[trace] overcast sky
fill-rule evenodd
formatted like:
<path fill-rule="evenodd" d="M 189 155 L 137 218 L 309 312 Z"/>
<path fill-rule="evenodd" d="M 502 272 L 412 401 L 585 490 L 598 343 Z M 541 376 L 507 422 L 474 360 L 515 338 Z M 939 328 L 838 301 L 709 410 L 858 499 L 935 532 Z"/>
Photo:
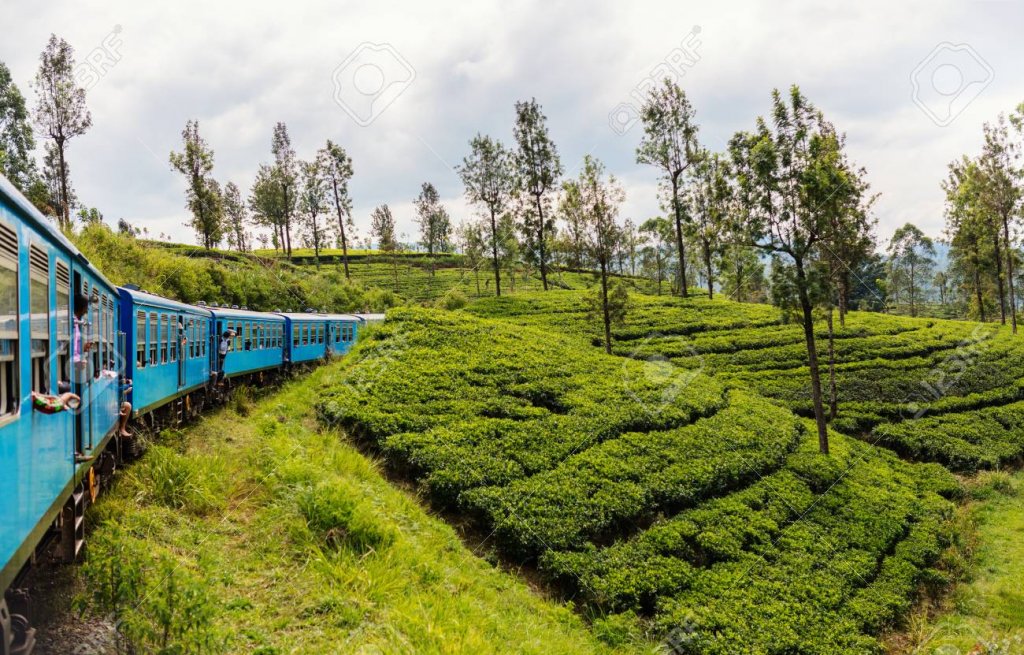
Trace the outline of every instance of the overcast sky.
<path fill-rule="evenodd" d="M 51 31 L 74 45 L 93 118 L 93 129 L 70 144 L 69 158 L 79 199 L 100 209 L 111 223 L 120 218 L 181 241 L 194 242 L 184 207 L 184 180 L 169 168 L 168 152 L 179 147 L 181 128 L 195 118 L 216 155 L 215 177 L 248 190 L 259 163 L 269 161 L 272 125 L 285 120 L 300 158 L 308 158 L 329 138 L 343 145 L 354 159 L 354 215 L 360 236 L 365 236 L 372 207 L 389 202 L 403 231 L 413 240 L 412 201 L 424 181 L 434 182 L 457 221 L 473 216 L 453 168 L 467 152 L 467 142 L 478 130 L 510 143 L 515 100 L 538 98 L 568 173 L 574 174 L 587 152 L 599 158 L 623 181 L 628 196 L 621 216 L 641 220 L 658 213 L 656 170 L 634 163 L 641 127 L 630 124 L 634 93 L 650 77 L 675 71 L 696 109 L 704 145 L 715 150 L 768 109 L 770 89 L 797 84 L 847 136 L 852 159 L 866 167 L 874 190 L 882 194 L 877 209 L 882 239 L 906 221 L 937 237 L 943 226 L 941 182 L 950 159 L 979 149 L 982 123 L 1024 101 L 1024 2 L 895 3 L 753 2 L 384 2 L 98 2 L 54 0 L 43 3 L 0 0 L 4 31 L 0 54 L 32 104 L 36 98 L 28 86 Z"/>

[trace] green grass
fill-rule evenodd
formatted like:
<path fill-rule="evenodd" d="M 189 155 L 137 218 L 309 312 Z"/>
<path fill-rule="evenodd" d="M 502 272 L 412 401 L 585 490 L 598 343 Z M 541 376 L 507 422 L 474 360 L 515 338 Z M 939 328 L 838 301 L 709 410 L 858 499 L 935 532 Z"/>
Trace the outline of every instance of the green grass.
<path fill-rule="evenodd" d="M 1024 653 L 1024 505 L 1024 470 L 1013 473 L 982 473 L 970 485 L 974 499 L 961 509 L 967 521 L 975 526 L 975 539 L 966 550 L 971 561 L 967 579 L 937 608 L 925 608 L 912 620 L 913 631 L 893 646 L 895 650 L 926 653 Z"/>
<path fill-rule="evenodd" d="M 126 629 L 146 651 L 159 647 L 162 620 L 176 626 L 174 642 L 190 652 L 281 653 L 621 653 L 596 639 L 580 617 L 565 606 L 532 591 L 522 580 L 475 557 L 449 526 L 425 512 L 414 497 L 388 484 L 375 465 L 332 430 L 321 430 L 310 416 L 311 400 L 324 385 L 338 384 L 347 362 L 325 367 L 244 409 L 244 416 L 228 409 L 217 411 L 182 433 L 168 434 L 125 473 L 89 516 L 95 522 L 84 572 L 94 611 L 116 609 Z M 109 573 L 116 572 L 127 582 L 112 587 Z M 635 650 L 648 645 L 633 640 L 622 647 Z"/>

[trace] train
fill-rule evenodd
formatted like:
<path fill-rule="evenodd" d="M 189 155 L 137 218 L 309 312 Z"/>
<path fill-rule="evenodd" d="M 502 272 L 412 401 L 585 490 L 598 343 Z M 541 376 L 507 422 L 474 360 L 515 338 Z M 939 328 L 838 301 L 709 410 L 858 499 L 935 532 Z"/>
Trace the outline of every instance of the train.
<path fill-rule="evenodd" d="M 186 420 L 225 398 L 238 383 L 262 384 L 292 371 L 346 354 L 366 325 L 384 319 L 380 314 L 333 314 L 317 312 L 263 312 L 235 306 L 179 302 L 131 285 L 115 286 L 4 177 L 0 176 L 0 503 L 0 592 L 0 655 L 29 655 L 36 637 L 30 622 L 30 598 L 21 583 L 37 554 L 47 547 L 67 561 L 74 561 L 85 540 L 85 510 L 124 460 L 138 454 L 139 440 L 120 437 L 121 403 L 131 403 L 130 421 L 153 428 Z M 66 393 L 74 394 L 64 411 L 37 411 L 36 398 L 51 399 Z M 88 298 L 88 309 L 75 315 L 75 297 Z"/>

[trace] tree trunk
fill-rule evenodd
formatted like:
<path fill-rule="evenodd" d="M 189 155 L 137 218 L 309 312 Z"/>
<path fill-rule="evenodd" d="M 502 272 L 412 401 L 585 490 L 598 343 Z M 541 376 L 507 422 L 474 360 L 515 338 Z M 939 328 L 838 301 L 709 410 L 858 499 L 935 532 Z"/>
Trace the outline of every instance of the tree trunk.
<path fill-rule="evenodd" d="M 816 350 L 813 325 L 812 308 L 807 287 L 807 281 L 802 260 L 794 257 L 797 274 L 797 284 L 800 303 L 802 308 L 805 340 L 807 349 L 812 391 L 812 398 L 817 428 L 820 452 L 827 455 L 829 451 L 827 428 L 823 406 L 818 358 Z"/>
<path fill-rule="evenodd" d="M 347 251 L 347 241 L 342 208 L 340 203 L 340 199 L 336 180 L 332 180 L 332 185 L 334 197 L 338 218 L 339 228 L 342 245 L 343 255 L 343 262 L 346 279 L 350 279 L 349 267 Z"/>
<path fill-rule="evenodd" d="M 915 271 L 913 262 L 911 262 L 910 267 L 909 295 L 911 310 L 911 316 L 916 318 L 915 289 Z"/>
<path fill-rule="evenodd" d="M 713 299 L 713 273 L 711 252 L 709 243 L 706 240 L 703 245 L 704 247 L 704 255 L 707 278 L 708 295 L 709 299 Z"/>
<path fill-rule="evenodd" d="M 61 215 L 60 226 L 64 229 L 69 229 L 71 224 L 70 215 L 70 205 L 68 191 L 68 184 L 65 158 L 64 151 L 64 139 L 57 139 L 56 143 L 58 151 L 60 174 L 61 198 Z"/>
<path fill-rule="evenodd" d="M 675 220 L 677 246 L 679 262 L 680 284 L 681 297 L 686 298 L 688 294 L 686 275 L 685 250 L 683 241 L 681 221 L 681 209 L 678 197 L 678 176 L 671 177 L 672 189 L 672 201 Z"/>
<path fill-rule="evenodd" d="M 839 274 L 839 312 L 840 326 L 845 328 L 845 320 L 848 309 L 849 297 L 849 273 L 847 269 Z"/>
<path fill-rule="evenodd" d="M 492 207 L 490 213 L 492 233 L 492 247 L 493 265 L 496 287 L 496 296 L 501 297 L 500 274 L 500 270 L 497 243 L 497 234 L 496 217 L 494 209 Z"/>
<path fill-rule="evenodd" d="M 605 258 L 602 258 L 600 263 L 602 304 L 605 342 L 605 350 L 608 355 L 612 354 L 610 339 L 611 339 L 610 325 L 611 321 L 608 301 L 607 266 Z"/>
<path fill-rule="evenodd" d="M 985 322 L 985 312 L 980 275 L 979 259 L 977 251 L 977 244 L 975 244 L 974 284 L 975 288 L 979 311 L 980 319 L 981 322 Z"/>
<path fill-rule="evenodd" d="M 994 251 L 996 267 L 996 272 L 997 286 L 1001 318 L 1001 324 L 1006 325 L 1006 309 L 1002 262 L 1002 253 L 999 241 L 998 231 L 994 236 Z"/>
<path fill-rule="evenodd" d="M 836 367 L 834 345 L 833 309 L 830 305 L 827 316 L 828 340 L 829 372 L 829 398 L 830 404 L 829 421 L 833 421 L 836 417 L 838 412 L 837 402 L 836 379 Z"/>
<path fill-rule="evenodd" d="M 482 295 L 480 287 L 479 266 L 474 266 L 475 282 L 476 280 L 477 297 L 480 297 Z"/>
<path fill-rule="evenodd" d="M 544 225 L 544 218 L 540 193 L 535 195 L 539 226 L 538 231 L 540 269 L 543 290 L 548 291 L 546 259 Z"/>
<path fill-rule="evenodd" d="M 1017 334 L 1016 307 L 1014 284 L 1013 253 L 1009 231 L 1009 217 L 1004 215 L 1003 220 L 1004 241 L 1006 245 L 1007 256 L 1006 265 L 1011 317 L 1012 334 Z"/>

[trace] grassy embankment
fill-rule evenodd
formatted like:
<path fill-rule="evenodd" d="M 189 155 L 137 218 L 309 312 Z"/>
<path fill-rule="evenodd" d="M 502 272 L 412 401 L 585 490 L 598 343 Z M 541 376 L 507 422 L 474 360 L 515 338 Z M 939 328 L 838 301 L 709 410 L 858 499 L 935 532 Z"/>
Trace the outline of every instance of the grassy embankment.
<path fill-rule="evenodd" d="M 187 652 L 286 653 L 609 653 L 575 613 L 529 589 L 525 583 L 477 558 L 460 541 L 451 527 L 424 511 L 415 498 L 389 484 L 370 461 L 331 430 L 321 430 L 311 416 L 311 399 L 326 385 L 339 385 L 344 362 L 328 366 L 251 405 L 243 399 L 179 434 L 165 436 L 141 460 L 133 465 L 93 510 L 95 523 L 85 568 L 93 611 L 116 611 L 124 631 L 145 653 L 157 650 L 165 633 Z"/>

